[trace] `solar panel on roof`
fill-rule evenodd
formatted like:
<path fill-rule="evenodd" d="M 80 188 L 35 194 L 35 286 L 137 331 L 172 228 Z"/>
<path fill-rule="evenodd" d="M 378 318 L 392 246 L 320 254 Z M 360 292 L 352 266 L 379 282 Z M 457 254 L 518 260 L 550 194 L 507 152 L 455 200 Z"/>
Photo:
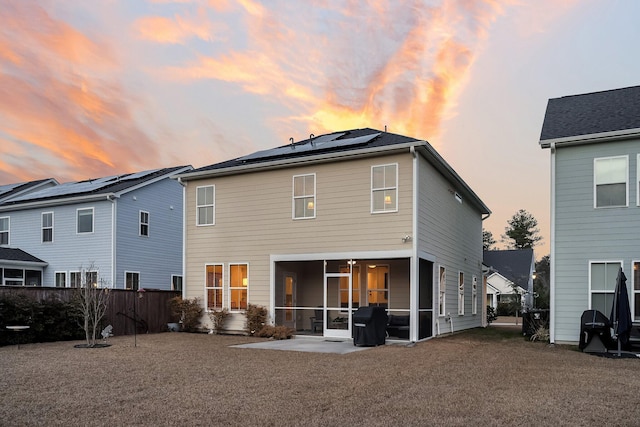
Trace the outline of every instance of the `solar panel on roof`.
<path fill-rule="evenodd" d="M 335 134 L 323 135 L 313 139 L 309 142 L 301 144 L 294 144 L 256 152 L 240 158 L 237 160 L 244 161 L 272 158 L 288 155 L 306 153 L 315 151 L 335 148 L 350 147 L 357 145 L 365 144 L 380 135 L 380 133 L 376 133 L 353 138 L 342 139 L 338 139 L 346 133 L 337 133 Z"/>
<path fill-rule="evenodd" d="M 155 173 L 161 169 L 152 169 L 154 170 L 150 170 L 134 173 L 129 175 L 123 176 L 119 179 L 124 180 L 130 180 L 142 178 L 151 174 Z"/>
<path fill-rule="evenodd" d="M 19 183 L 17 184 L 11 184 L 0 186 L 0 195 L 11 191 L 21 185 L 23 184 Z"/>
<path fill-rule="evenodd" d="M 12 202 L 63 196 L 66 195 L 80 193 L 87 193 L 95 191 L 107 186 L 111 183 L 100 180 L 94 180 L 92 181 L 87 181 L 68 183 L 48 188 L 11 199 Z"/>

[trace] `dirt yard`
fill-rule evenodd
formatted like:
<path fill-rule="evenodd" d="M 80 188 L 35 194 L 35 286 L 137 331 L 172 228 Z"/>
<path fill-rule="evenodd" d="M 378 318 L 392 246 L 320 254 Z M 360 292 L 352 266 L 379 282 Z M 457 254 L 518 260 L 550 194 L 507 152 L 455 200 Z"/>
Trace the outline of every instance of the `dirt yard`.
<path fill-rule="evenodd" d="M 388 345 L 344 355 L 236 348 L 229 345 L 259 341 L 255 338 L 181 333 L 168 333 L 138 336 L 136 348 L 132 336 L 110 338 L 111 347 L 96 349 L 74 349 L 75 341 L 0 347 L 0 426 L 50 425 L 79 426 L 120 425 L 197 426 L 323 426 L 526 425 L 638 425 L 640 418 L 640 359 L 607 359 L 580 353 L 574 348 L 526 342 L 514 328 L 492 327 L 435 339 L 412 346 Z"/>

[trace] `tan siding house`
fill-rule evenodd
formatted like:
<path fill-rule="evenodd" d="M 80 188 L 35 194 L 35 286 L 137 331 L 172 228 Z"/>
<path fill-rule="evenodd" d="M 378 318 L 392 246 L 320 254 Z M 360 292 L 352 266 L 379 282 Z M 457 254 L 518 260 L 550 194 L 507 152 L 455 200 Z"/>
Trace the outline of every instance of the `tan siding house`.
<path fill-rule="evenodd" d="M 244 312 L 248 303 L 267 306 L 271 323 L 292 327 L 300 333 L 321 334 L 327 337 L 348 338 L 352 332 L 351 316 L 358 307 L 375 305 L 385 307 L 388 313 L 407 321 L 401 339 L 418 340 L 434 336 L 438 299 L 437 262 L 465 270 L 469 276 L 467 305 L 471 304 L 471 276 L 481 277 L 482 245 L 481 239 L 482 219 L 490 211 L 425 141 L 369 129 L 360 129 L 321 136 L 191 171 L 179 177 L 185 188 L 185 298 L 200 297 L 208 311 L 227 307 L 233 314 L 227 326 L 231 330 L 243 330 Z M 435 212 L 451 218 L 431 218 L 425 203 L 443 203 L 430 195 L 438 192 L 455 201 L 450 210 Z M 464 242 L 456 240 L 440 245 L 438 234 L 459 234 L 466 236 Z M 481 326 L 481 315 L 473 319 L 469 308 L 470 321 L 453 323 L 467 327 Z M 480 299 L 474 312 L 481 314 L 485 307 Z M 455 200 L 455 195 L 465 197 L 463 204 Z M 434 233 L 426 229 L 433 223 Z"/>

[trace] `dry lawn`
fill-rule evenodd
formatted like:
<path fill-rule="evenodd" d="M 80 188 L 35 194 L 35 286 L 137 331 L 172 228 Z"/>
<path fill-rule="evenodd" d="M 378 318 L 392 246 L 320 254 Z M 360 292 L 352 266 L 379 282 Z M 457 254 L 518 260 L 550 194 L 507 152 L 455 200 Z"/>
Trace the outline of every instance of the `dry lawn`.
<path fill-rule="evenodd" d="M 336 426 L 359 425 L 375 426 L 440 425 L 640 425 L 640 359 L 608 359 L 582 354 L 574 348 L 527 342 L 515 332 L 505 333 L 505 328 L 494 327 L 427 341 L 414 346 L 388 345 L 344 355 L 233 348 L 229 345 L 259 341 L 249 337 L 172 333 L 138 336 L 136 348 L 133 337 L 110 338 L 111 347 L 99 349 L 80 349 L 72 347 L 79 342 L 33 344 L 0 348 L 0 426 L 42 425 L 87 426 L 93 425 L 246 426 Z"/>

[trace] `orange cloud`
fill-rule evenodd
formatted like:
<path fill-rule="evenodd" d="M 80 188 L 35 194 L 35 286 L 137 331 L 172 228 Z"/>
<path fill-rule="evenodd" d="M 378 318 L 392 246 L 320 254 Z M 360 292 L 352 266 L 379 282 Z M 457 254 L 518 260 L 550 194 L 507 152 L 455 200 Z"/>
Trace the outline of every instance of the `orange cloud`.
<path fill-rule="evenodd" d="M 3 177 L 15 177 L 15 181 L 53 176 L 62 181 L 77 178 L 98 176 L 137 169 L 157 158 L 157 152 L 152 141 L 136 124 L 132 110 L 132 101 L 117 79 L 117 63 L 108 45 L 83 34 L 66 23 L 54 19 L 35 1 L 6 0 L 0 10 L 0 35 L 0 138 L 4 141 L 0 146 L 1 167 Z"/>
<path fill-rule="evenodd" d="M 161 17 L 147 17 L 139 19 L 133 26 L 142 38 L 161 43 L 178 44 L 184 43 L 192 37 L 196 37 L 203 40 L 208 41 L 214 38 L 213 32 L 214 28 L 207 19 L 205 9 L 199 8 L 196 17 L 175 15 L 173 18 Z"/>
<path fill-rule="evenodd" d="M 440 6 L 429 8 L 419 1 L 401 3 L 385 1 L 335 3 L 319 1 L 313 2 L 311 7 L 286 5 L 286 11 L 266 7 L 252 0 L 242 0 L 240 4 L 244 13 L 244 25 L 249 36 L 246 49 L 229 51 L 215 56 L 200 56 L 197 60 L 181 66 L 165 69 L 164 76 L 185 81 L 214 79 L 239 85 L 244 91 L 271 98 L 291 109 L 293 113 L 289 118 L 277 120 L 280 125 L 288 121 L 305 124 L 313 132 L 368 126 L 381 128 L 386 124 L 395 131 L 426 138 L 434 138 L 439 134 L 441 121 L 455 106 L 455 101 L 467 79 L 472 65 L 490 26 L 503 11 L 502 2 L 495 0 L 444 1 Z"/>

